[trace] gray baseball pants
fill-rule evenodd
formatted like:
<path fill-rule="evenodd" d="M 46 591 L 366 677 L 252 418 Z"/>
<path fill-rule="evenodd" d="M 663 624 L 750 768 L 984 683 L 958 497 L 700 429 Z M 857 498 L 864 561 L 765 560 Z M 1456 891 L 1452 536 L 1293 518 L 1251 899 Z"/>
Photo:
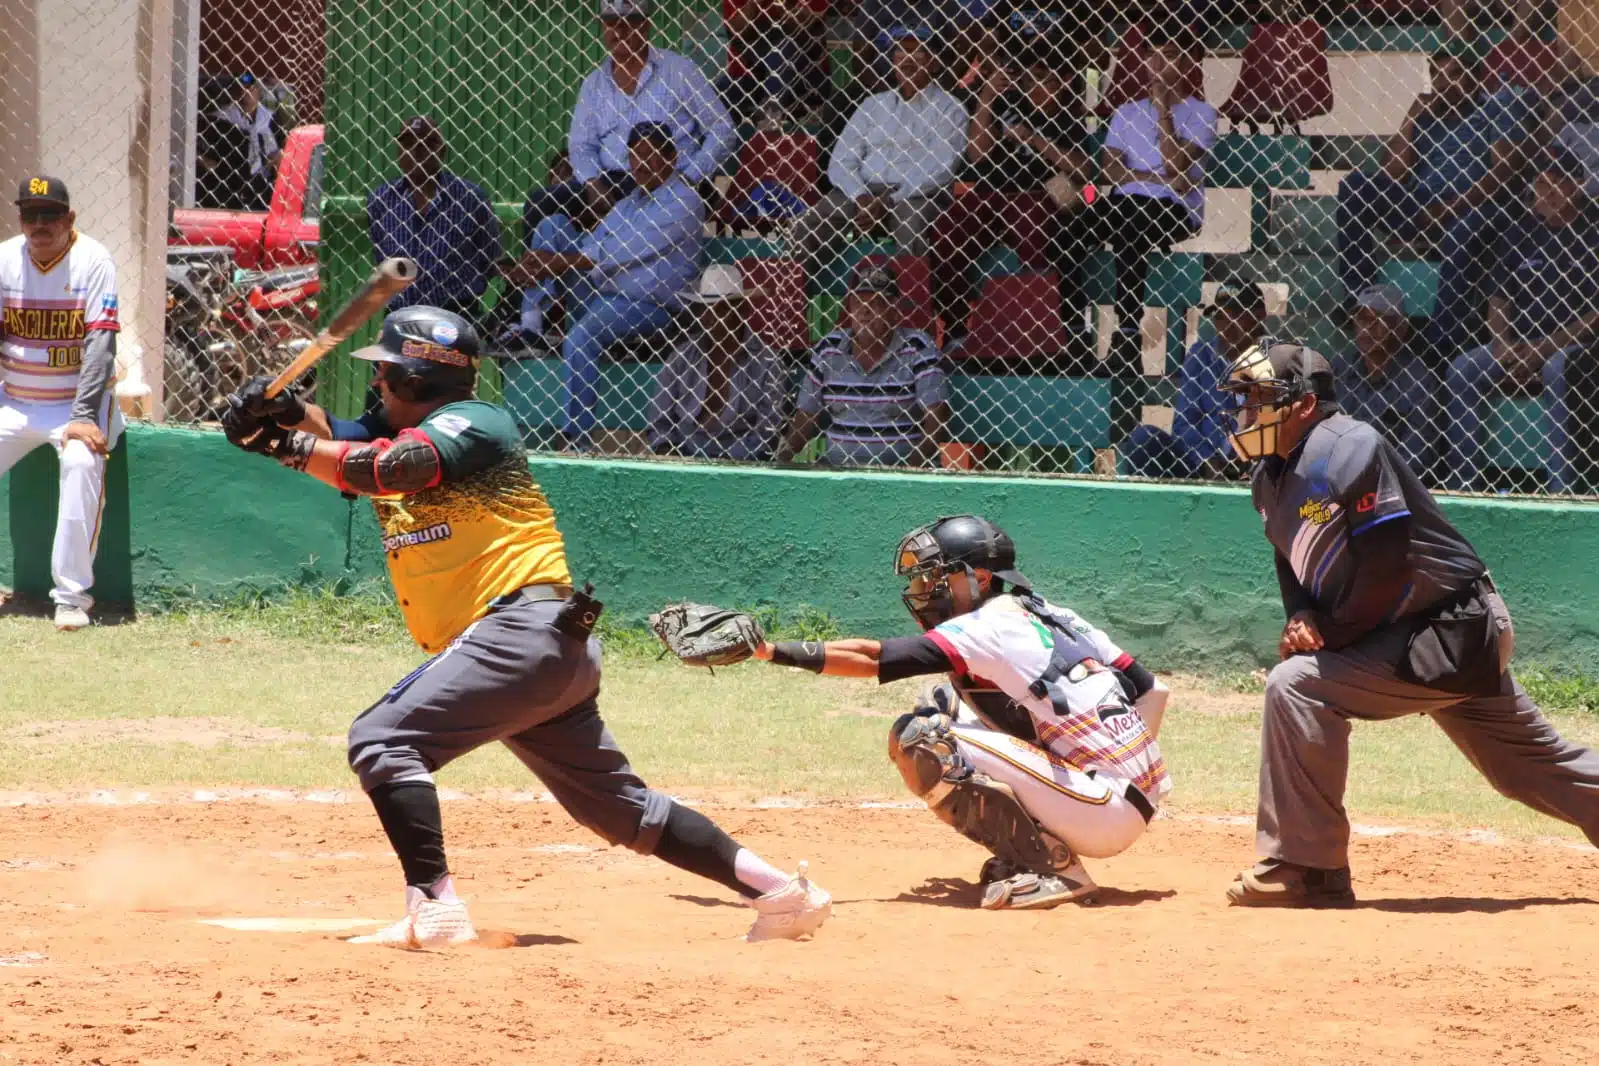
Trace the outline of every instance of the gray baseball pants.
<path fill-rule="evenodd" d="M 1506 668 L 1501 673 L 1498 692 L 1470 697 L 1431 689 L 1400 679 L 1397 666 L 1405 657 L 1408 631 L 1397 626 L 1375 631 L 1350 648 L 1290 656 L 1272 669 L 1266 684 L 1256 844 L 1261 855 L 1304 866 L 1331 869 L 1347 866 L 1350 826 L 1343 802 L 1347 774 L 1350 719 L 1383 720 L 1427 713 L 1497 791 L 1536 810 L 1579 827 L 1599 847 L 1599 754 L 1562 739 Z M 1494 596 L 1489 609 L 1509 620 L 1501 600 Z M 1501 662 L 1508 665 L 1509 646 L 1502 648 Z"/>
<path fill-rule="evenodd" d="M 653 854 L 672 804 L 669 797 L 649 789 L 633 771 L 597 711 L 602 657 L 597 639 L 578 640 L 552 627 L 561 601 L 517 602 L 494 610 L 464 631 L 451 645 L 404 678 L 353 723 L 349 732 L 349 761 L 366 791 L 393 782 L 430 781 L 433 772 L 479 747 L 497 741 L 504 743 L 543 783 L 573 818 L 612 844 L 623 844 L 642 854 Z"/>

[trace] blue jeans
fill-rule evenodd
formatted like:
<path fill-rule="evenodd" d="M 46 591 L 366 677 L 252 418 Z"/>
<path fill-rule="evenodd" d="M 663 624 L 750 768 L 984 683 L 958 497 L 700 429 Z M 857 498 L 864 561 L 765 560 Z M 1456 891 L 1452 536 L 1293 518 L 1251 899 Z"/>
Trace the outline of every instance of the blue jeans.
<path fill-rule="evenodd" d="M 1352 296 L 1375 279 L 1379 270 L 1376 228 L 1385 228 L 1402 239 L 1411 239 L 1419 234 L 1425 203 L 1415 195 L 1413 188 L 1386 175 L 1353 171 L 1345 177 L 1338 190 L 1335 214 L 1338 271 L 1347 295 Z"/>
<path fill-rule="evenodd" d="M 532 333 L 542 332 L 542 318 L 559 291 L 565 291 L 567 311 L 566 331 L 562 347 L 563 379 L 567 397 L 565 432 L 569 446 L 587 451 L 596 421 L 597 387 L 601 355 L 614 343 L 665 328 L 671 322 L 671 311 L 655 303 L 622 295 L 599 293 L 589 276 L 575 271 L 561 278 L 545 280 L 524 293 L 522 327 Z M 583 235 L 564 214 L 544 218 L 535 229 L 533 248 L 569 254 L 581 251 Z"/>
<path fill-rule="evenodd" d="M 1505 371 L 1495 359 L 1490 346 L 1480 346 L 1454 359 L 1447 372 L 1445 402 L 1449 440 L 1445 488 L 1464 490 L 1478 490 L 1484 451 L 1480 439 L 1487 393 L 1504 379 Z M 1545 431 L 1542 451 L 1550 491 L 1563 492 L 1571 485 L 1572 467 L 1567 428 L 1566 361 L 1572 348 L 1556 352 L 1541 369 L 1545 406 Z"/>
<path fill-rule="evenodd" d="M 1446 227 L 1439 245 L 1440 269 L 1436 308 L 1426 332 L 1427 343 L 1434 353 L 1450 353 L 1462 350 L 1473 339 L 1483 336 L 1481 309 L 1485 302 L 1482 289 L 1490 254 L 1510 212 L 1506 200 L 1474 208 L 1463 213 Z"/>

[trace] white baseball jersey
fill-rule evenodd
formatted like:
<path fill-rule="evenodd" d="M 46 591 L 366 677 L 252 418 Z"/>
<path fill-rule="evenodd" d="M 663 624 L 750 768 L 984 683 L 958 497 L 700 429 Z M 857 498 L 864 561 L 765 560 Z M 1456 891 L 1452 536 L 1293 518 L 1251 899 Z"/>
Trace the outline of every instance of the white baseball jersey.
<path fill-rule="evenodd" d="M 76 395 L 86 333 L 94 329 L 119 330 L 114 263 L 106 249 L 96 240 L 75 232 L 72 244 L 57 261 L 39 266 L 28 254 L 25 238 L 20 235 L 0 243 L 0 360 L 4 391 L 11 401 L 29 404 L 70 404 Z"/>
<path fill-rule="evenodd" d="M 1069 610 L 1050 604 L 1044 605 L 1054 622 L 1076 634 L 1094 655 L 1075 666 L 1044 696 L 1033 690 L 1053 662 L 1057 635 L 1013 596 L 1000 596 L 929 631 L 926 635 L 946 653 L 957 674 L 969 679 L 979 688 L 998 689 L 1030 715 L 1038 738 L 1048 753 L 1079 772 L 1091 771 L 1134 784 L 1150 801 L 1157 801 L 1172 788 L 1158 746 L 1139 714 L 1127 703 L 1118 677 L 1108 667 L 1125 665 L 1131 659 L 1104 633 Z"/>

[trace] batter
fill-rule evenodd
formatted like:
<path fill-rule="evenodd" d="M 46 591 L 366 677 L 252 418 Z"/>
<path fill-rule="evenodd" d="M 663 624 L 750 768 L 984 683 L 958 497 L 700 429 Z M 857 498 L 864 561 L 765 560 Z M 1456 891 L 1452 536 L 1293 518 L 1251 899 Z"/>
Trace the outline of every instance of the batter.
<path fill-rule="evenodd" d="M 520 433 L 505 408 L 472 399 L 479 338 L 463 317 L 420 305 L 388 315 L 378 344 L 353 354 L 373 363 L 382 410 L 354 422 L 337 419 L 287 393 L 265 400 L 266 379 L 255 379 L 231 399 L 224 426 L 230 440 L 348 493 L 372 497 L 397 598 L 412 636 L 432 656 L 356 719 L 349 732 L 349 761 L 375 808 L 406 877 L 406 916 L 365 941 L 408 948 L 447 946 L 477 936 L 446 862 L 440 807 L 433 775 L 450 762 L 487 743 L 501 741 L 536 775 L 571 815 L 613 845 L 621 844 L 717 882 L 748 899 L 758 914 L 747 939 L 798 938 L 818 928 L 830 913 L 830 896 L 800 873 L 790 877 L 741 846 L 703 815 L 651 789 L 636 775 L 599 716 L 601 649 L 591 630 L 602 606 L 584 590 L 574 592 L 554 512 L 530 473 Z"/>

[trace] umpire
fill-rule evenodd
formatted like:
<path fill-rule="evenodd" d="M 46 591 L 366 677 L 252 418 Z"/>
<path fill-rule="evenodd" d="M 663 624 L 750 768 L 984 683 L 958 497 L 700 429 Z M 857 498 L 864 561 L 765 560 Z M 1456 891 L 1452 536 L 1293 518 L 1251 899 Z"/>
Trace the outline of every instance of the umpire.
<path fill-rule="evenodd" d="M 1240 875 L 1227 891 L 1231 903 L 1246 906 L 1349 906 L 1355 901 L 1348 864 L 1349 823 L 1342 800 L 1347 772 L 1350 719 L 1380 720 L 1427 713 L 1500 793 L 1580 828 L 1599 845 L 1599 756 L 1560 737 L 1507 669 L 1514 643 L 1510 616 L 1481 560 L 1393 448 L 1374 427 L 1338 411 L 1332 369 L 1322 354 L 1267 338 L 1235 360 L 1220 388 L 1234 397 L 1238 420 L 1230 440 L 1241 458 L 1254 462 L 1253 501 L 1272 545 L 1287 621 L 1266 687 L 1257 824 L 1258 865 Z"/>

